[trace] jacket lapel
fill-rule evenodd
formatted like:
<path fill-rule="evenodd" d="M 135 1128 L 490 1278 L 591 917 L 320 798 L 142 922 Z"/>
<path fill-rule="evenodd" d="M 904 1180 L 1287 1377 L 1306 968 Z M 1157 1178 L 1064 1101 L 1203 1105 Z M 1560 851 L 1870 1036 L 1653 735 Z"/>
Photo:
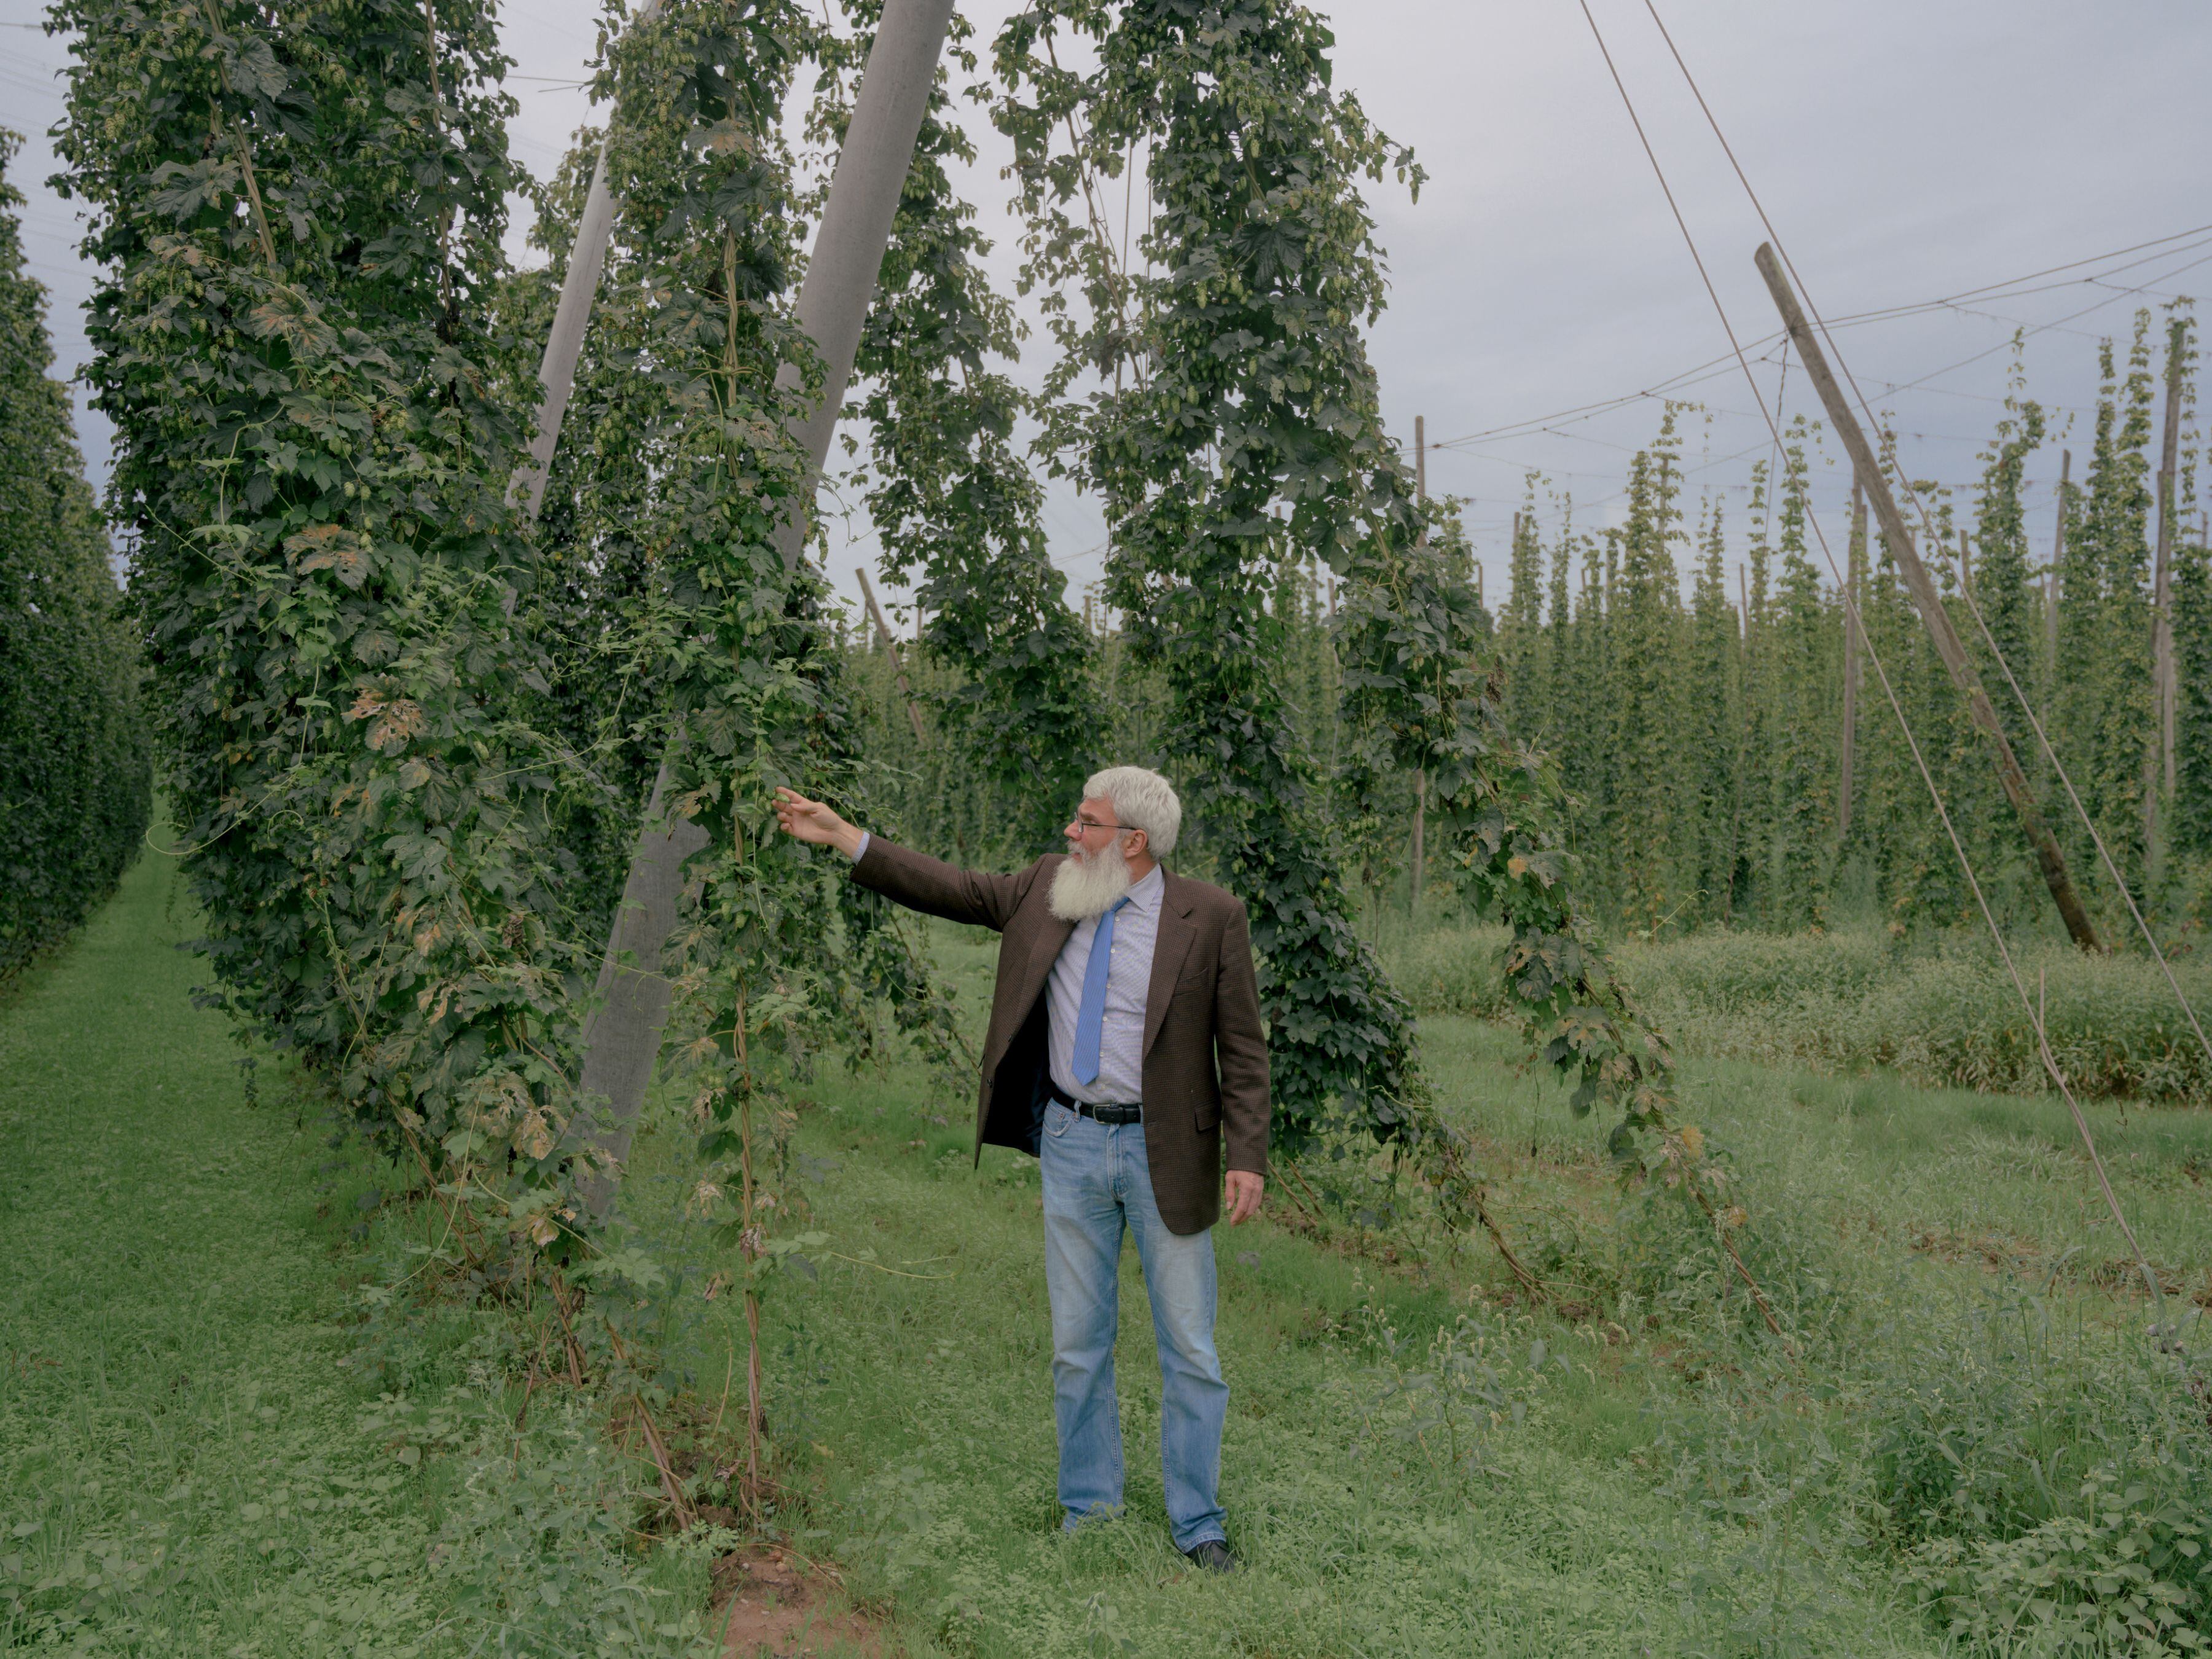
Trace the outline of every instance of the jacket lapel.
<path fill-rule="evenodd" d="M 1050 969 L 1073 933 L 1076 924 L 1056 916 L 1045 908 L 1039 916 L 1035 937 L 1030 943 L 1012 1010 L 1014 1028 L 1021 1024 L 1042 994 Z"/>
<path fill-rule="evenodd" d="M 1147 989 L 1142 1053 L 1147 1055 L 1161 1029 L 1183 962 L 1196 935 L 1196 929 L 1188 919 L 1193 908 L 1179 878 L 1164 871 L 1164 888 L 1161 912 L 1156 933 L 1152 965 Z"/>

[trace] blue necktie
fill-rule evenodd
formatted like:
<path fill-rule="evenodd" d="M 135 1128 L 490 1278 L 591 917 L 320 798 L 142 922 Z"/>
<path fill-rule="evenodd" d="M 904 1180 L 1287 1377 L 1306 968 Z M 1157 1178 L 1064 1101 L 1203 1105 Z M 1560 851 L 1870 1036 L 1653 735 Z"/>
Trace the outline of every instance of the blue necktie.
<path fill-rule="evenodd" d="M 1116 912 L 1132 901 L 1126 896 L 1117 900 L 1100 919 L 1089 954 L 1074 1035 L 1073 1071 L 1078 1083 L 1085 1086 L 1094 1083 L 1099 1073 L 1103 1013 L 1110 964 L 1110 952 Z"/>

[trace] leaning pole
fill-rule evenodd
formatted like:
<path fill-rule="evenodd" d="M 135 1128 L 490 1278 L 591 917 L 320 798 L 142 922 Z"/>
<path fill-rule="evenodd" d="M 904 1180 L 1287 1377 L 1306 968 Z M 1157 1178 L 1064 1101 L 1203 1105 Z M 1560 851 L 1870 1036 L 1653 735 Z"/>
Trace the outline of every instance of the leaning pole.
<path fill-rule="evenodd" d="M 526 523 L 534 524 L 539 514 L 611 234 L 615 207 L 607 179 L 607 155 L 617 107 L 611 105 L 556 307 L 540 368 L 541 398 L 527 460 L 517 468 L 510 482 L 510 497 L 520 508 Z M 629 26 L 634 29 L 648 23 L 658 12 L 661 0 L 647 0 Z"/>
<path fill-rule="evenodd" d="M 813 343 L 823 369 L 821 396 L 790 428 L 817 477 L 823 465 L 935 77 L 954 0 L 888 0 L 866 63 L 796 307 L 796 322 Z M 614 922 L 584 1034 L 579 1096 L 592 1125 L 590 1142 L 612 1158 L 612 1172 L 587 1172 L 583 1190 L 596 1212 L 609 1209 L 657 1057 L 672 989 L 659 970 L 663 947 L 675 924 L 684 864 L 707 844 L 707 833 L 690 820 L 666 818 L 663 806 L 670 766 L 663 757 Z M 811 500 L 779 526 L 775 543 L 789 567 L 803 557 Z M 553 451 L 541 429 L 538 491 Z M 586 307 L 605 242 L 603 230 L 583 302 Z M 778 381 L 794 386 L 799 371 L 787 364 Z M 594 177 L 595 200 L 603 197 L 603 166 Z M 580 238 L 571 262 L 572 279 L 584 252 Z"/>
<path fill-rule="evenodd" d="M 540 369 L 541 395 L 536 431 L 528 449 L 528 459 L 516 469 L 509 490 L 526 522 L 534 524 L 538 517 L 596 291 L 603 270 L 615 211 L 607 180 L 607 138 L 602 138 Z"/>
<path fill-rule="evenodd" d="M 1760 244 L 1753 258 L 1796 349 L 1877 515 L 1882 533 L 1954 684 L 1965 700 L 1972 722 L 1980 729 L 2005 794 L 2017 815 L 2057 908 L 2075 945 L 2092 953 L 2101 951 L 2100 939 L 2073 884 L 2060 847 L 2044 819 L 2002 727 L 1944 605 L 1917 552 L 1889 483 L 1857 418 L 1845 398 L 1770 244 Z"/>

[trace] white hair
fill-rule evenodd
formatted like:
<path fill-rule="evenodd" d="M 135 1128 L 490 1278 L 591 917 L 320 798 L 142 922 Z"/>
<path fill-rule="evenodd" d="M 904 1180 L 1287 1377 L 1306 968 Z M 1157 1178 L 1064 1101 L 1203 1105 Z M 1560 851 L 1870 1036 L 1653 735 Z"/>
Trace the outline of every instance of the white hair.
<path fill-rule="evenodd" d="M 1182 811 L 1179 799 L 1170 783 L 1158 773 L 1140 767 L 1122 766 L 1106 769 L 1089 777 L 1084 787 L 1084 799 L 1107 799 L 1112 802 L 1115 817 L 1125 828 L 1146 831 L 1151 854 L 1163 858 L 1172 853 L 1178 839 Z"/>

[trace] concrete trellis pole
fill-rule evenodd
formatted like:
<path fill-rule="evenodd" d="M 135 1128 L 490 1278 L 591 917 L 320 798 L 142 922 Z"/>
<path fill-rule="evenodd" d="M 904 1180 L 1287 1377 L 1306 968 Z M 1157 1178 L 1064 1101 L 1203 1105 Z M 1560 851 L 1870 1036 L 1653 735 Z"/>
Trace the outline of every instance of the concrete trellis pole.
<path fill-rule="evenodd" d="M 951 0 L 887 0 L 866 67 L 796 308 L 797 320 L 815 343 L 824 370 L 823 396 L 793 432 L 817 473 L 826 458 L 935 76 L 952 9 Z M 789 563 L 797 564 L 807 527 L 795 517 L 784 524 L 778 539 Z M 787 365 L 779 375 L 779 385 L 796 385 L 799 372 Z"/>
<path fill-rule="evenodd" d="M 820 399 L 794 422 L 793 434 L 818 474 L 830 445 L 935 76 L 953 0 L 888 0 L 866 63 L 796 308 L 796 320 L 813 343 L 824 368 Z M 627 1156 L 634 1124 L 650 1081 L 672 999 L 672 987 L 659 971 L 662 949 L 675 921 L 684 863 L 707 843 L 706 831 L 689 821 L 666 819 L 663 807 L 670 767 L 663 758 L 599 979 L 599 1006 L 586 1027 L 580 1096 L 605 1114 L 592 1142 L 619 1165 Z M 775 542 L 790 568 L 802 558 L 809 514 L 799 510 L 780 527 Z M 590 1179 L 586 1190 L 594 1208 L 603 1212 L 611 1206 L 618 1174 Z M 778 383 L 797 385 L 799 372 L 787 365 Z"/>
<path fill-rule="evenodd" d="M 606 140 L 603 137 L 541 367 L 541 397 L 536 433 L 529 447 L 529 461 L 517 469 L 511 486 L 527 520 L 534 523 L 540 511 L 597 286 L 603 271 L 615 208 L 606 180 Z"/>
<path fill-rule="evenodd" d="M 603 135 L 541 366 L 541 400 L 528 462 L 516 469 L 509 491 L 520 503 L 526 521 L 534 522 L 538 516 L 611 234 L 615 207 L 606 178 L 607 151 L 617 111 L 610 106 L 607 134 Z M 647 0 L 630 25 L 634 28 L 649 22 L 659 9 L 659 0 Z"/>

